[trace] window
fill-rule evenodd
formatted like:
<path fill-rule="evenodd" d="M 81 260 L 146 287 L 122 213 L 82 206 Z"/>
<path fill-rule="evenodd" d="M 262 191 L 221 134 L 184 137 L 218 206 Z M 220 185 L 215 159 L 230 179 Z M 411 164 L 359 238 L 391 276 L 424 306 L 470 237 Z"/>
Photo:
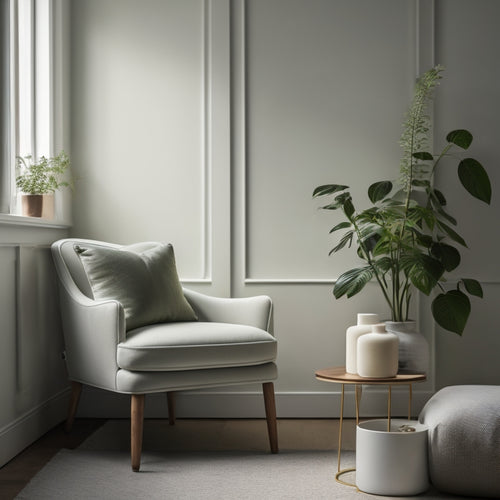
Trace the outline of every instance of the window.
<path fill-rule="evenodd" d="M 0 212 L 5 213 L 19 213 L 15 185 L 15 170 L 16 156 L 31 155 L 35 158 L 53 155 L 53 114 L 54 101 L 52 76 L 53 60 L 52 30 L 53 26 L 53 0 L 1 0 L 2 42 L 1 66 L 2 78 L 1 100 L 2 114 L 2 148 L 1 157 L 2 163 L 0 201 Z"/>
<path fill-rule="evenodd" d="M 48 156 L 51 151 L 51 111 L 52 103 L 50 74 L 51 74 L 50 0 L 16 0 L 18 22 L 17 27 L 17 52 L 13 55 L 18 62 L 17 80 L 18 96 L 17 102 L 18 110 L 17 134 L 18 138 L 18 155 L 33 154 L 38 157 L 42 155 Z"/>

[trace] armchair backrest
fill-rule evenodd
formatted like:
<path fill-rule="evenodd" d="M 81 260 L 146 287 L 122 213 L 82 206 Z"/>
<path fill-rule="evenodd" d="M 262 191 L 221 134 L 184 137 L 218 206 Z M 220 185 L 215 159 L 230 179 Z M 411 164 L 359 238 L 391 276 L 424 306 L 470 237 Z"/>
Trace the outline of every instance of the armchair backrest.
<path fill-rule="evenodd" d="M 93 298 L 92 290 L 85 271 L 78 255 L 75 250 L 75 246 L 83 246 L 87 248 L 96 247 L 119 248 L 119 245 L 92 240 L 68 238 L 54 243 L 52 247 L 52 251 L 57 271 L 62 284 L 66 287 L 70 286 L 74 284 L 83 294 L 90 298 Z"/>

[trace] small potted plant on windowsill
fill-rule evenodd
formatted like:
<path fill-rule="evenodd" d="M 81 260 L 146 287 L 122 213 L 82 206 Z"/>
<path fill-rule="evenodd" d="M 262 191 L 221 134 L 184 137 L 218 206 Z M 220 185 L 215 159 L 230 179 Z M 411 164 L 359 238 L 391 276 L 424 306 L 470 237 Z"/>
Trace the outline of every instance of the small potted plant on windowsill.
<path fill-rule="evenodd" d="M 66 175 L 70 167 L 70 160 L 67 154 L 62 150 L 57 156 L 48 158 L 43 156 L 37 161 L 33 161 L 33 157 L 30 155 L 23 157 L 17 157 L 17 170 L 16 185 L 22 194 L 22 215 L 33 217 L 41 217 L 43 212 L 44 205 L 57 189 L 70 186 Z M 52 199 L 49 203 L 53 203 Z"/>
<path fill-rule="evenodd" d="M 425 109 L 441 77 L 442 67 L 437 66 L 424 74 L 417 82 L 414 97 L 405 120 L 401 142 L 403 153 L 400 165 L 400 178 L 396 183 L 386 180 L 374 183 L 368 189 L 368 196 L 372 204 L 368 209 L 357 211 L 347 186 L 338 184 L 321 185 L 314 190 L 313 197 L 333 196 L 331 201 L 321 209 L 342 211 L 345 219 L 334 226 L 330 232 L 346 231 L 329 254 L 337 252 L 347 246 L 355 245 L 358 255 L 362 261 L 362 265 L 343 273 L 336 281 L 333 292 L 337 299 L 345 296 L 349 298 L 359 293 L 370 280 L 375 279 L 390 309 L 392 322 L 408 322 L 409 306 L 416 289 L 428 295 L 435 289 L 441 291 L 433 299 L 431 308 L 434 319 L 443 329 L 462 335 L 471 309 L 469 295 L 483 297 L 480 282 L 469 278 L 459 278 L 453 290 L 445 285 L 445 275 L 458 268 L 461 258 L 456 245 L 467 246 L 464 240 L 453 228 L 458 222 L 448 213 L 445 195 L 433 185 L 436 169 L 445 167 L 445 157 L 456 158 L 456 149 L 468 150 L 473 138 L 467 130 L 454 130 L 446 136 L 446 145 L 438 155 L 428 151 L 431 123 Z M 486 171 L 478 161 L 472 158 L 459 159 L 458 174 L 460 182 L 470 195 L 488 204 L 491 198 L 491 184 Z"/>

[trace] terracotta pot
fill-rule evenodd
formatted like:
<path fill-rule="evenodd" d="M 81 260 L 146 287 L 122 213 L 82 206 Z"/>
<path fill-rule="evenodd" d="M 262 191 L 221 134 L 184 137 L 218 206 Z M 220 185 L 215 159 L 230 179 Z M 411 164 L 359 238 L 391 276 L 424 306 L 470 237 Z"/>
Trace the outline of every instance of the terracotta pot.
<path fill-rule="evenodd" d="M 23 194 L 21 199 L 22 201 L 22 215 L 32 217 L 42 217 L 43 201 L 43 195 L 35 195 Z"/>
<path fill-rule="evenodd" d="M 54 196 L 51 192 L 50 194 L 36 195 L 31 195 L 23 194 L 21 200 L 22 215 L 32 217 L 41 217 L 47 219 L 54 219 Z"/>

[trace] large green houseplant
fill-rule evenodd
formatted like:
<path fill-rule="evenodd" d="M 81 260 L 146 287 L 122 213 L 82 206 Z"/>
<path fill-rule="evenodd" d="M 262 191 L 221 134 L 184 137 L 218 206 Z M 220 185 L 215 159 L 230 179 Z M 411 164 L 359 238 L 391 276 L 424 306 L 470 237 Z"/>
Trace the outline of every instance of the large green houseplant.
<path fill-rule="evenodd" d="M 445 274 L 458 268 L 461 258 L 457 245 L 465 247 L 466 243 L 454 228 L 458 222 L 448 213 L 444 194 L 433 185 L 436 169 L 444 167 L 444 157 L 456 157 L 457 150 L 467 150 L 474 137 L 466 130 L 454 130 L 446 136 L 446 147 L 438 154 L 432 154 L 428 149 L 431 125 L 427 107 L 444 69 L 440 65 L 426 72 L 417 82 L 413 99 L 404 122 L 401 144 L 403 151 L 400 166 L 400 178 L 395 182 L 385 180 L 374 183 L 368 189 L 368 196 L 372 204 L 369 208 L 357 211 L 347 185 L 336 184 L 322 185 L 314 190 L 313 197 L 332 196 L 332 201 L 321 208 L 327 210 L 340 210 L 346 218 L 331 229 L 330 233 L 345 231 L 330 254 L 337 252 L 345 247 L 354 245 L 363 264 L 342 274 L 336 281 L 333 291 L 336 298 L 355 296 L 372 279 L 376 280 L 390 309 L 392 321 L 407 321 L 411 299 L 416 288 L 428 296 L 437 288 L 439 292 L 432 302 L 432 314 L 437 323 L 445 329 L 462 335 L 472 307 L 467 294 L 482 297 L 483 293 L 479 281 L 462 277 L 452 290 L 445 288 Z M 458 178 L 469 194 L 489 205 L 491 197 L 491 184 L 486 171 L 477 160 L 468 157 L 458 159 Z"/>

